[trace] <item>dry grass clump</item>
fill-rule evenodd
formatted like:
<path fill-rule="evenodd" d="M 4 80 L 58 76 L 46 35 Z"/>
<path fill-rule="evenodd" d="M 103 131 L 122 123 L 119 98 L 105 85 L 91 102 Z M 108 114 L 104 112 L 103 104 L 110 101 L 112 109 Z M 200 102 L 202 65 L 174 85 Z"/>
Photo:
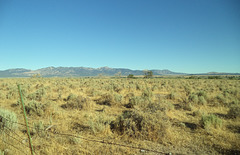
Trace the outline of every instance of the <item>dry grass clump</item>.
<path fill-rule="evenodd" d="M 47 106 L 46 104 L 43 104 L 39 102 L 33 100 L 33 101 L 28 102 L 26 106 L 25 105 L 26 113 L 30 115 L 35 115 L 33 114 L 40 116 L 44 115 L 44 111 L 46 110 Z"/>
<path fill-rule="evenodd" d="M 192 92 L 192 93 L 188 95 L 188 101 L 192 103 L 190 104 L 197 105 L 206 105 L 207 103 L 208 97 L 205 91 L 201 91 L 197 92 Z"/>
<path fill-rule="evenodd" d="M 180 103 L 175 105 L 175 109 L 178 110 L 178 109 L 182 109 L 186 111 L 192 111 L 193 109 L 193 104 L 190 102 L 186 101 L 184 102 L 180 102 Z"/>
<path fill-rule="evenodd" d="M 61 107 L 65 109 L 76 109 L 80 110 L 87 106 L 89 103 L 90 105 L 90 100 L 87 98 L 82 96 L 78 96 L 71 94 L 70 94 L 65 101 L 68 103 L 62 105 Z"/>
<path fill-rule="evenodd" d="M 96 116 L 91 116 L 88 118 L 86 119 L 88 120 L 87 124 L 89 127 L 90 131 L 92 131 L 92 133 L 96 135 L 97 134 L 107 132 L 109 131 L 106 131 L 110 129 L 110 126 L 109 126 L 113 119 L 113 118 L 108 116 L 104 113 L 102 113 L 100 114 L 96 115 L 98 116 L 94 115 Z"/>
<path fill-rule="evenodd" d="M 169 122 L 167 117 L 160 113 L 151 114 L 147 113 L 140 112 L 136 110 L 132 110 L 134 111 L 123 111 L 122 115 L 119 116 L 116 120 L 111 123 L 111 127 L 112 131 L 117 133 L 120 135 L 126 135 L 130 137 L 139 139 L 144 140 L 157 141 L 159 142 L 163 140 L 167 133 L 167 131 L 170 126 Z"/>
<path fill-rule="evenodd" d="M 113 96 L 110 94 L 102 94 L 104 95 L 100 95 L 102 96 L 94 101 L 96 101 L 96 104 L 103 105 L 111 106 L 112 105 L 115 103 L 114 100 Z"/>
<path fill-rule="evenodd" d="M 47 134 L 46 129 L 45 131 L 46 128 L 43 122 L 41 121 L 37 121 L 39 122 L 35 122 L 33 123 L 33 127 L 32 134 L 35 135 L 36 134 L 40 137 L 45 137 Z"/>
<path fill-rule="evenodd" d="M 138 96 L 134 96 L 129 98 L 129 102 L 123 106 L 127 107 L 125 108 L 133 108 L 137 105 L 142 104 L 140 103 L 144 102 L 144 99 L 142 97 Z"/>
<path fill-rule="evenodd" d="M 46 90 L 43 88 L 39 88 L 41 89 L 37 89 L 37 91 L 28 95 L 27 97 L 29 100 L 33 100 L 42 101 L 43 97 L 47 96 L 46 95 Z"/>
<path fill-rule="evenodd" d="M 212 126 L 216 128 L 218 127 L 222 127 L 222 120 L 215 115 L 211 114 L 212 115 L 203 115 L 201 120 L 200 121 L 201 126 L 205 128 L 206 129 L 208 129 Z"/>
<path fill-rule="evenodd" d="M 0 109 L 0 129 L 3 130 L 7 129 L 8 130 L 16 130 L 18 126 L 16 123 L 18 122 L 18 120 L 16 114 L 14 112 L 4 109 Z M 1 134 L 3 132 L 1 131 L 0 131 Z"/>
<path fill-rule="evenodd" d="M 231 118 L 240 118 L 240 106 L 236 105 L 232 105 L 229 110 L 227 114 L 228 117 Z"/>

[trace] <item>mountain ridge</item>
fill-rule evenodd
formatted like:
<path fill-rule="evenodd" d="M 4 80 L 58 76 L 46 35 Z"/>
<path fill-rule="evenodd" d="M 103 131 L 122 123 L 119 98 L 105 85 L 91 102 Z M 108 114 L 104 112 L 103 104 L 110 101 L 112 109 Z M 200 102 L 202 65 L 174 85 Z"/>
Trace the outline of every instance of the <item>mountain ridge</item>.
<path fill-rule="evenodd" d="M 84 67 L 57 67 L 49 66 L 51 67 L 47 67 L 34 70 L 22 68 L 17 68 L 4 70 L 0 70 L 0 77 L 30 77 L 36 74 L 40 74 L 43 77 L 73 77 L 94 76 L 103 75 L 106 76 L 113 76 L 117 75 L 128 76 L 129 74 L 138 75 L 144 75 L 144 70 L 134 70 L 126 68 L 111 68 L 106 66 L 98 68 Z M 196 74 L 189 74 L 185 73 L 173 72 L 167 69 L 160 70 L 158 69 L 157 69 L 148 70 L 153 72 L 153 75 L 240 75 L 240 73 L 224 73 L 212 72 Z"/>
<path fill-rule="evenodd" d="M 126 76 L 130 74 L 137 75 L 144 75 L 144 70 L 134 70 L 126 68 L 111 68 L 106 66 L 98 68 L 84 67 L 57 67 L 49 66 L 51 67 L 47 67 L 34 70 L 27 69 L 21 68 L 17 68 L 4 70 L 0 70 L 0 77 L 30 77 L 34 75 L 35 74 L 39 74 L 44 77 L 72 77 L 91 76 L 95 76 L 102 75 L 109 76 L 113 76 L 117 74 L 121 74 L 122 76 Z M 186 73 L 181 73 L 173 72 L 167 69 L 161 70 L 153 69 L 155 70 L 149 70 L 153 72 L 153 75 L 183 75 Z"/>

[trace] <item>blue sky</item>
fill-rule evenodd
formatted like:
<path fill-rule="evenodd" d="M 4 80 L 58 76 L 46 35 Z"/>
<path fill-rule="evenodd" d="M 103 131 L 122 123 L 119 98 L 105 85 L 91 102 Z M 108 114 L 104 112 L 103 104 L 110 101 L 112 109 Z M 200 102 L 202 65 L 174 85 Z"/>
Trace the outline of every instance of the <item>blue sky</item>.
<path fill-rule="evenodd" d="M 215 71 L 220 72 L 240 72 L 240 0 L 0 0 L 0 70 L 12 68 L 19 68 L 36 69 L 50 66 L 79 67 L 91 67 L 96 68 L 106 66 L 116 68 L 145 69 L 168 69 L 172 71 L 190 73 L 199 73 Z"/>

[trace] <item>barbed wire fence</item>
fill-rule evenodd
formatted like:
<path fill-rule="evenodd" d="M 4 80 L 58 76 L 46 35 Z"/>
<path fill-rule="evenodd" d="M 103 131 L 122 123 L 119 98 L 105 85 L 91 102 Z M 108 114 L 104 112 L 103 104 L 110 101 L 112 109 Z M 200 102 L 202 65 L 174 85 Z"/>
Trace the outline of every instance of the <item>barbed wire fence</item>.
<path fill-rule="evenodd" d="M 100 143 L 108 145 L 113 145 L 117 146 L 122 147 L 139 150 L 139 151 L 156 153 L 157 154 L 169 154 L 171 153 L 166 153 L 161 151 L 150 149 L 147 148 L 134 146 L 123 144 L 111 142 L 105 140 L 93 139 L 88 138 L 81 136 L 76 135 L 68 133 L 61 133 L 56 131 L 48 130 L 54 125 L 50 125 L 52 126 L 49 126 L 44 129 L 40 129 L 40 131 L 49 132 L 57 136 L 61 136 L 72 137 L 96 143 Z M 22 137 L 14 131 L 10 129 L 5 126 L 4 129 L 0 129 L 2 133 L 6 134 L 10 139 L 15 141 L 18 145 L 17 146 L 12 144 L 13 143 L 8 142 L 3 138 L 0 137 L 0 140 L 4 143 L 10 146 L 20 152 L 24 154 L 30 154 L 29 147 L 28 145 L 23 142 L 24 141 L 26 141 L 26 137 Z M 12 121 L 2 116 L 0 116 L 1 117 L 7 121 L 11 122 L 9 123 L 14 123 L 19 125 L 22 126 L 26 127 L 26 125 L 21 123 L 15 122 Z M 29 128 L 33 129 L 35 127 L 29 126 Z M 27 149 L 29 151 L 26 153 Z M 21 147 L 21 148 L 19 147 L 20 145 Z M 6 131 L 5 129 L 6 127 Z M 23 150 L 24 148 L 24 152 Z M 35 153 L 36 155 L 36 152 Z"/>
<path fill-rule="evenodd" d="M 23 148 L 29 148 L 28 145 L 24 144 L 23 142 L 23 138 L 20 136 L 15 132 L 8 128 L 9 127 L 4 126 L 4 128 L 0 128 L 1 134 L 0 138 L 2 142 L 8 145 L 9 146 L 10 146 L 16 150 L 24 154 L 28 154 L 26 152 L 21 149 Z M 18 145 L 15 145 L 11 142 L 8 141 L 13 140 L 16 142 L 17 142 Z M 13 136 L 13 134 L 18 136 L 18 138 L 15 137 L 17 136 Z M 20 145 L 21 147 L 21 148 L 19 147 Z M 25 149 L 27 150 L 29 149 Z"/>
<path fill-rule="evenodd" d="M 21 123 L 15 122 L 3 116 L 0 116 L 0 129 L 1 133 L 0 138 L 3 143 L 7 145 L 24 154 L 30 154 L 34 155 L 36 153 L 33 148 L 33 145 L 31 140 L 30 129 L 34 130 L 34 127 L 28 125 L 27 116 L 26 118 L 25 108 L 22 96 L 20 85 L 18 85 L 18 88 L 24 114 L 25 124 Z M 143 152 L 150 152 L 160 154 L 169 154 L 164 152 L 146 148 L 134 146 L 123 144 L 111 142 L 101 139 L 102 140 L 96 139 L 94 139 L 76 135 L 69 133 L 61 133 L 54 130 L 49 130 L 56 125 L 51 125 L 43 129 L 38 129 L 37 135 L 39 131 L 44 132 L 50 132 L 55 135 L 57 136 L 61 136 L 72 137 L 96 143 L 100 143 L 108 145 L 114 145 L 116 146 L 139 150 Z M 25 137 L 23 137 L 18 134 L 13 130 L 7 127 L 3 122 L 7 121 L 13 124 L 17 124 L 25 128 L 28 135 L 28 139 Z M 13 141 L 19 145 L 14 145 Z M 29 144 L 28 146 L 26 143 L 27 141 Z M 0 154 L 1 155 L 1 151 Z"/>

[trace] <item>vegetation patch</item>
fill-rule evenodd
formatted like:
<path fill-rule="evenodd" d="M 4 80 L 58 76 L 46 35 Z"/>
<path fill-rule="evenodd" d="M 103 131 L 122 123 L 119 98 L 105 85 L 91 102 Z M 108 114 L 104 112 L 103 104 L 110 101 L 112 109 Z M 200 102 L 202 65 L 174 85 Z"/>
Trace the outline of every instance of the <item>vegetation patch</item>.
<path fill-rule="evenodd" d="M 46 91 L 45 88 L 41 88 L 39 89 L 35 92 L 31 94 L 29 94 L 27 98 L 30 100 L 33 100 L 42 101 L 43 97 L 47 96 L 46 95 Z"/>
<path fill-rule="evenodd" d="M 140 102 L 141 98 L 142 97 L 132 96 L 134 97 L 130 97 L 129 101 L 130 102 L 124 105 L 126 108 L 133 108 Z"/>
<path fill-rule="evenodd" d="M 72 127 L 72 129 L 78 131 L 76 132 L 81 132 L 90 130 L 90 127 L 79 123 L 77 122 L 75 122 Z"/>
<path fill-rule="evenodd" d="M 124 111 L 116 120 L 111 122 L 111 129 L 112 131 L 117 133 L 120 135 L 126 135 L 130 137 L 141 139 L 143 140 L 160 141 L 166 136 L 167 132 L 168 129 L 170 125 L 166 116 L 164 116 L 160 113 L 155 114 L 151 114 L 140 112 L 135 110 L 133 111 Z"/>
<path fill-rule="evenodd" d="M 215 115 L 211 114 L 209 115 L 203 115 L 201 120 L 200 121 L 201 126 L 205 128 L 206 129 L 208 129 L 212 126 L 216 128 L 218 127 L 222 127 L 222 120 Z"/>
<path fill-rule="evenodd" d="M 200 76 L 201 79 L 183 79 L 189 76 L 179 78 L 174 76 L 162 77 L 145 78 L 138 76 L 136 79 L 103 77 L 99 78 L 94 77 L 88 78 L 26 78 L 0 79 L 0 132 L 0 136 L 4 141 L 0 140 L 0 150 L 4 150 L 4 154 L 23 154 L 8 143 L 21 149 L 20 143 L 27 144 L 27 132 L 24 126 L 20 126 L 13 122 L 25 123 L 23 118 L 20 100 L 16 85 L 16 83 L 22 83 L 22 92 L 28 118 L 30 129 L 30 133 L 33 137 L 33 141 L 34 149 L 36 154 L 112 154 L 116 153 L 123 154 L 137 154 L 141 153 L 154 154 L 154 152 L 143 150 L 134 149 L 130 147 L 135 146 L 152 150 L 157 150 L 167 154 L 211 154 L 239 154 L 240 148 L 239 133 L 240 135 L 240 111 L 239 107 L 240 99 L 240 81 L 225 78 L 217 80 L 212 79 L 210 80 L 205 76 Z M 84 138 L 99 141 L 100 143 L 93 141 L 87 141 L 77 138 L 78 136 Z M 128 147 L 123 147 L 116 145 L 112 145 L 109 143 L 115 143 L 130 146 Z M 111 145 L 102 144 L 105 142 Z M 12 129 L 7 131 L 7 128 Z"/>
<path fill-rule="evenodd" d="M 17 129 L 17 125 L 18 121 L 17 117 L 15 113 L 5 109 L 0 109 L 0 128 L 1 130 L 8 129 L 13 130 Z"/>
<path fill-rule="evenodd" d="M 32 130 L 33 134 L 36 134 L 40 137 L 45 137 L 46 135 L 45 127 L 42 121 L 38 121 L 38 122 L 33 123 L 33 132 Z"/>
<path fill-rule="evenodd" d="M 111 117 L 106 116 L 105 112 L 104 114 L 103 112 L 102 114 L 96 115 L 92 117 L 89 117 L 88 120 L 88 125 L 90 129 L 94 134 L 101 133 L 109 128 L 109 124 L 111 123 L 112 119 Z"/>
<path fill-rule="evenodd" d="M 89 99 L 81 96 L 76 96 L 71 94 L 71 96 L 70 94 L 66 100 L 67 103 L 62 105 L 61 107 L 65 109 L 76 109 L 81 110 L 88 102 L 89 104 Z"/>
<path fill-rule="evenodd" d="M 95 100 L 97 102 L 95 103 L 101 105 L 105 105 L 109 106 L 113 105 L 114 101 L 114 99 L 112 95 L 108 94 L 103 94 L 101 97 Z"/>
<path fill-rule="evenodd" d="M 238 105 L 235 105 L 231 106 L 228 112 L 227 116 L 230 118 L 240 118 L 240 107 Z"/>
<path fill-rule="evenodd" d="M 40 116 L 42 116 L 43 115 L 46 108 L 46 104 L 43 104 L 39 102 L 32 100 L 34 101 L 30 101 L 25 107 L 27 114 L 31 115 L 35 115 L 33 114 Z"/>

